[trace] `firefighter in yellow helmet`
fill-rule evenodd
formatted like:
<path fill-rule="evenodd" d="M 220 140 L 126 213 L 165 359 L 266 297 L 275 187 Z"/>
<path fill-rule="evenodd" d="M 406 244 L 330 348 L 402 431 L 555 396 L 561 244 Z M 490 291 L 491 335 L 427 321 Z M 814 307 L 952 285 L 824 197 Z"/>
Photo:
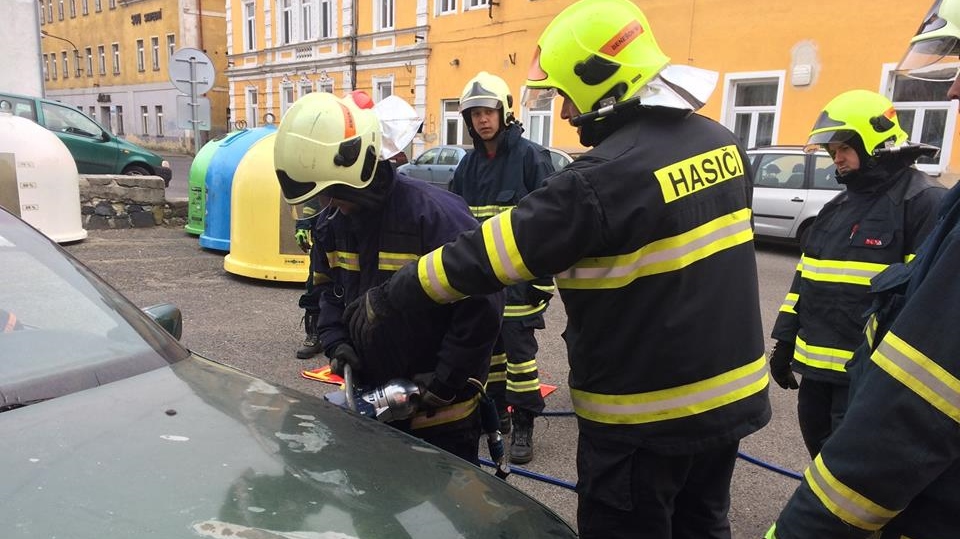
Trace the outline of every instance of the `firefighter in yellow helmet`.
<path fill-rule="evenodd" d="M 549 152 L 541 146 L 521 136 L 524 130 L 512 113 L 513 99 L 507 83 L 501 78 L 486 72 L 480 72 L 465 84 L 458 106 L 475 147 L 459 163 L 449 189 L 464 198 L 474 215 L 481 222 L 516 205 L 519 200 L 539 187 L 547 176 L 553 172 Z M 539 349 L 534 330 L 546 327 L 543 316 L 554 289 L 552 278 L 547 276 L 539 279 L 510 286 L 506 290 L 506 304 L 500 337 L 494 349 L 488 382 L 488 393 L 496 402 L 500 419 L 500 431 L 512 434 L 509 454 L 511 462 L 521 464 L 532 461 L 534 417 L 545 408 L 540 389 L 536 355 Z"/>
<path fill-rule="evenodd" d="M 842 419 L 848 400 L 849 377 L 846 365 L 861 342 L 866 310 L 873 303 L 868 280 L 890 265 L 910 260 L 936 223 L 936 211 L 946 190 L 939 182 L 911 166 L 924 151 L 936 153 L 936 149 L 908 143 L 892 103 L 882 95 L 866 90 L 852 90 L 835 97 L 823 109 L 809 134 L 806 150 L 812 152 L 824 147 L 834 160 L 836 180 L 847 187 L 825 205 L 807 233 L 801 260 L 771 333 L 776 342 L 770 358 L 771 375 L 783 389 L 798 389 L 794 371 L 802 375 L 798 393 L 798 419 L 803 439 L 811 457 L 815 457 Z"/>
<path fill-rule="evenodd" d="M 956 515 L 960 514 L 960 360 L 960 333 L 960 288 L 956 284 L 960 252 L 960 187 L 947 192 L 937 213 L 938 222 L 909 264 L 893 264 L 870 281 L 875 298 L 865 325 L 865 338 L 846 366 L 850 376 L 850 400 L 843 420 L 805 472 L 803 480 L 766 536 L 770 539 L 833 538 L 932 539 L 957 536 Z M 901 71 L 930 79 L 935 61 L 958 61 L 960 33 L 960 0 L 936 1 L 905 56 Z M 918 63 L 919 51 L 936 51 Z"/>
<path fill-rule="evenodd" d="M 581 538 L 729 538 L 729 488 L 740 439 L 760 429 L 771 417 L 750 208 L 753 172 L 736 136 L 717 122 L 695 113 L 714 89 L 716 73 L 668 64 L 642 11 L 630 0 L 582 0 L 561 11 L 542 33 L 526 83 L 541 99 L 550 93 L 563 95 L 562 116 L 580 129 L 581 140 L 593 148 L 506 211 L 485 220 L 480 227 L 396 273 L 386 284 L 373 289 L 347 309 L 354 340 L 376 339 L 377 328 L 395 319 L 496 289 L 553 274 L 566 312 L 570 394 L 578 420 L 578 525 Z"/>
<path fill-rule="evenodd" d="M 480 427 L 478 391 L 468 380 L 486 381 L 491 352 L 498 335 L 503 304 L 502 294 L 476 295 L 423 316 L 400 318 L 382 326 L 380 346 L 372 347 L 352 340 L 341 317 L 345 305 L 388 279 L 398 269 L 455 238 L 460 233 L 478 225 L 460 197 L 397 173 L 389 162 L 381 158 L 381 127 L 375 111 L 357 107 L 352 97 L 340 98 L 328 93 L 311 93 L 297 100 L 284 117 L 277 131 L 274 152 L 275 167 L 285 201 L 295 205 L 318 195 L 330 199 L 314 220 L 312 256 L 317 290 L 317 335 L 334 372 L 340 375 L 349 363 L 362 387 L 377 387 L 396 377 L 414 381 L 421 386 L 422 408 L 413 416 L 390 424 L 478 465 Z"/>

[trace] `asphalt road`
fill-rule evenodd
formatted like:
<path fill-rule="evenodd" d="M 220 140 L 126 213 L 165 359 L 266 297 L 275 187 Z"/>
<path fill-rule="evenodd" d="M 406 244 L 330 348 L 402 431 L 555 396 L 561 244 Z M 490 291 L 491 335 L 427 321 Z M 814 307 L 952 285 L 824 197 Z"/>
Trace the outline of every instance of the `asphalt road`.
<path fill-rule="evenodd" d="M 205 250 L 198 245 L 197 239 L 180 228 L 155 227 L 151 229 L 91 230 L 88 239 L 65 247 L 141 307 L 163 302 L 174 303 L 184 312 L 183 343 L 197 353 L 253 373 L 273 383 L 290 386 L 309 393 L 322 394 L 334 387 L 300 377 L 302 369 L 319 367 L 320 360 L 297 360 L 293 354 L 304 336 L 300 324 L 302 312 L 296 305 L 302 288 L 298 285 L 255 280 L 233 275 L 223 270 L 223 253 Z M 735 473 L 730 514 L 735 538 L 761 537 L 798 484 L 797 480 L 739 459 Z M 771 386 L 774 418 L 766 428 L 742 441 L 742 452 L 786 470 L 802 471 L 808 460 L 797 428 L 795 393 Z M 535 458 L 526 469 L 571 483 L 576 482 L 575 457 L 577 430 L 575 418 L 567 416 L 538 417 L 535 429 Z M 569 411 L 571 407 L 566 382 L 566 351 L 560 335 L 566 320 L 561 303 L 554 300 L 547 314 L 547 329 L 538 333 L 541 382 L 559 386 L 547 399 L 548 411 Z M 769 331 L 792 276 L 798 254 L 794 249 L 760 246 L 758 255 L 765 334 Z M 571 490 L 513 474 L 507 481 L 550 507 L 575 526 L 576 496 Z M 630 331 L 628 327 L 609 331 Z"/>

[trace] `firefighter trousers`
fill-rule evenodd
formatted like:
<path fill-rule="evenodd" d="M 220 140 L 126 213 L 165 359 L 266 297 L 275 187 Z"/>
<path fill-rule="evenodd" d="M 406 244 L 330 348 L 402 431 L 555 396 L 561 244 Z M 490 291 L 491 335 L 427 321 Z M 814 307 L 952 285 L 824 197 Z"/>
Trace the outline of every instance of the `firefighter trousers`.
<path fill-rule="evenodd" d="M 539 414 L 544 408 L 544 400 L 540 392 L 539 375 L 536 359 L 538 345 L 535 334 L 535 329 L 543 327 L 542 317 L 537 320 L 516 321 L 504 319 L 499 336 L 494 348 L 487 385 L 487 392 L 496 403 L 499 410 L 504 410 L 509 406 L 516 410 L 523 410 L 533 415 Z"/>
<path fill-rule="evenodd" d="M 797 400 L 798 420 L 803 440 L 810 455 L 814 457 L 818 454 L 829 437 L 839 425 L 846 411 L 849 391 L 849 385 L 837 384 L 803 378 L 799 385 Z"/>

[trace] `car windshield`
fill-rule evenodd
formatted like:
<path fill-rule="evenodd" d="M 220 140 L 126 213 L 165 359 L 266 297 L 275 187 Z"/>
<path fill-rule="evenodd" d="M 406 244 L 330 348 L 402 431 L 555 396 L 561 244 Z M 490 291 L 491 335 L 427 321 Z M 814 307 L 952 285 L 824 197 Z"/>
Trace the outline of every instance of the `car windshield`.
<path fill-rule="evenodd" d="M 0 320 L 0 412 L 104 384 L 164 366 L 187 357 L 190 353 L 138 309 L 52 242 L 7 212 L 0 209 Z"/>

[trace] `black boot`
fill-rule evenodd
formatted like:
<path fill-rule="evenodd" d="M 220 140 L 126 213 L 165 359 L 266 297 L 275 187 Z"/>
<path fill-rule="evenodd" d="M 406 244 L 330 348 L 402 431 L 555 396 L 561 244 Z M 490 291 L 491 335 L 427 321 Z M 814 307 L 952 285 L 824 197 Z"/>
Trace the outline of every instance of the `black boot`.
<path fill-rule="evenodd" d="M 515 409 L 512 414 L 513 430 L 511 438 L 510 451 L 510 463 L 523 464 L 530 462 L 533 457 L 533 440 L 534 414 L 521 409 Z"/>
<path fill-rule="evenodd" d="M 306 313 L 303 319 L 306 336 L 304 340 L 301 348 L 297 350 L 296 355 L 297 359 L 309 359 L 315 356 L 321 352 L 322 348 L 317 332 L 316 326 L 317 320 L 317 315 L 313 313 Z"/>

